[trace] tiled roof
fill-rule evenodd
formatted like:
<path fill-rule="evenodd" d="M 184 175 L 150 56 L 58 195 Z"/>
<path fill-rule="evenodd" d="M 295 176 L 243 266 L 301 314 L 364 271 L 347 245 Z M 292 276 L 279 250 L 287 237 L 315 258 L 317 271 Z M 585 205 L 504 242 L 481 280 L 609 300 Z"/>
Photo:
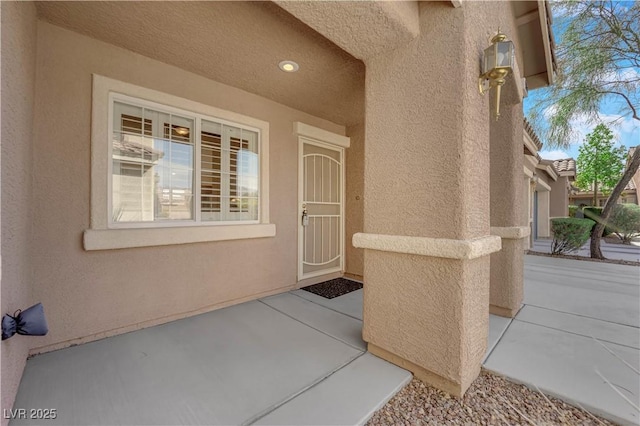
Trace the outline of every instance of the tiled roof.
<path fill-rule="evenodd" d="M 524 118 L 524 129 L 535 144 L 538 150 L 542 149 L 543 144 L 535 132 L 533 128 L 526 118 Z"/>
<path fill-rule="evenodd" d="M 567 158 L 565 159 L 561 159 L 553 161 L 553 165 L 555 169 L 559 172 L 575 172 L 576 170 L 576 164 L 574 159 L 572 158 Z"/>

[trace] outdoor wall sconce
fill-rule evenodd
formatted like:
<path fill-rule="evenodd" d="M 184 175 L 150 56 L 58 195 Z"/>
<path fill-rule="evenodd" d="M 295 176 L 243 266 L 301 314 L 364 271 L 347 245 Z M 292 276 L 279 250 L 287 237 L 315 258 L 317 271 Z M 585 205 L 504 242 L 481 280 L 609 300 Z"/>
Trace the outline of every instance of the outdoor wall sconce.
<path fill-rule="evenodd" d="M 505 34 L 504 35 L 498 27 L 498 33 L 491 39 L 492 45 L 484 50 L 482 62 L 482 72 L 479 78 L 479 87 L 480 93 L 484 95 L 492 88 L 496 87 L 496 103 L 495 112 L 497 121 L 500 116 L 500 104 L 501 86 L 504 85 L 506 77 L 512 72 L 515 58 L 513 42 L 508 40 Z"/>

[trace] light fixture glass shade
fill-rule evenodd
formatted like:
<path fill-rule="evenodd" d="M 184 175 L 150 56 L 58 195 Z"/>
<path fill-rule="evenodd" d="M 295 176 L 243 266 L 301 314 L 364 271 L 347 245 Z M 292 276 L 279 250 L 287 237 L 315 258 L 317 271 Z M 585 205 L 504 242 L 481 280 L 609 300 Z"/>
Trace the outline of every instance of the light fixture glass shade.
<path fill-rule="evenodd" d="M 496 67 L 504 67 L 513 68 L 514 54 L 514 46 L 512 41 L 502 41 L 495 44 L 497 53 L 496 58 Z"/>
<path fill-rule="evenodd" d="M 484 58 L 483 65 L 482 74 L 486 74 L 495 67 L 496 57 L 495 45 L 492 45 L 484 50 Z"/>
<path fill-rule="evenodd" d="M 485 75 L 498 68 L 507 68 L 512 69 L 514 60 L 514 46 L 512 41 L 501 41 L 500 42 L 496 42 L 484 50 L 484 56 L 482 74 Z"/>

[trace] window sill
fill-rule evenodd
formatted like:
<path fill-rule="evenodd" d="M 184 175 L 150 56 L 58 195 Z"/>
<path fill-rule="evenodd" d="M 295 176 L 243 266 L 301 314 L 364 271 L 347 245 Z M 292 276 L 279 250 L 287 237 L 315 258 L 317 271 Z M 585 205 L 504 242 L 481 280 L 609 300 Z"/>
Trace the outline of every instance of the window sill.
<path fill-rule="evenodd" d="M 128 248 L 183 244 L 218 241 L 272 237 L 276 235 L 276 224 L 255 224 L 250 225 L 205 226 L 187 227 L 159 228 L 115 229 L 94 230 L 92 229 L 84 231 L 84 247 L 85 251 L 119 249 Z"/>

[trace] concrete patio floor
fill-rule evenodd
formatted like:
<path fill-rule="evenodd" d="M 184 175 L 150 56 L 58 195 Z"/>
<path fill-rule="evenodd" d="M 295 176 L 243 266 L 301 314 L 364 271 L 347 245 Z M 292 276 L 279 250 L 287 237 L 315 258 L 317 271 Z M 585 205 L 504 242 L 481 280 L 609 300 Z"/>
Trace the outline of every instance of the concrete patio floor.
<path fill-rule="evenodd" d="M 14 408 L 56 408 L 57 419 L 37 421 L 16 418 L 11 424 L 111 425 L 270 424 L 361 424 L 411 380 L 410 373 L 367 353 L 361 337 L 362 297 L 352 294 L 325 307 L 297 295 L 313 295 L 304 291 L 286 293 L 90 343 L 37 356 L 28 361 L 20 386 Z M 349 298 L 355 303 L 344 303 Z"/>
<path fill-rule="evenodd" d="M 362 289 L 330 300 L 301 289 L 174 322 L 34 357 L 28 361 L 14 408 L 58 408 L 58 419 L 41 422 L 51 424 L 362 424 L 412 378 L 408 372 L 368 354 L 361 338 L 362 314 Z M 532 256 L 525 256 L 525 304 L 514 320 L 491 315 L 487 355 L 484 368 L 541 390 L 623 424 L 638 424 L 638 413 L 597 374 L 596 369 L 633 403 L 639 404 L 640 377 L 618 358 L 640 369 L 640 271 L 639 267 Z M 11 424 L 35 424 L 31 421 L 14 420 Z"/>

